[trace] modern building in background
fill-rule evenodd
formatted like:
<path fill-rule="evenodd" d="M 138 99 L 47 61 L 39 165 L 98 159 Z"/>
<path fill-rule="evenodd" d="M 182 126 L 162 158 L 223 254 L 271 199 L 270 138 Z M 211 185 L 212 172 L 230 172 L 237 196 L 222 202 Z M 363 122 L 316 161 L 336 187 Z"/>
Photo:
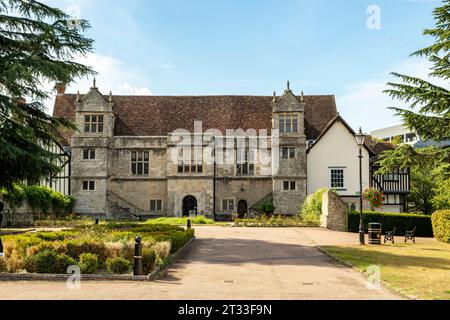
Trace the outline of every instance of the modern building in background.
<path fill-rule="evenodd" d="M 415 148 L 438 147 L 450 147 L 450 140 L 444 140 L 439 142 L 432 140 L 424 140 L 413 130 L 409 129 L 402 125 L 397 125 L 395 126 L 389 127 L 377 130 L 371 132 L 371 136 L 376 138 L 381 139 L 387 142 L 394 142 L 403 143 L 411 145 Z"/>
<path fill-rule="evenodd" d="M 412 130 L 409 129 L 402 125 L 398 125 L 376 130 L 371 132 L 371 136 L 389 142 L 399 141 L 400 143 L 404 143 L 413 145 L 420 141 L 420 138 L 418 134 Z"/>

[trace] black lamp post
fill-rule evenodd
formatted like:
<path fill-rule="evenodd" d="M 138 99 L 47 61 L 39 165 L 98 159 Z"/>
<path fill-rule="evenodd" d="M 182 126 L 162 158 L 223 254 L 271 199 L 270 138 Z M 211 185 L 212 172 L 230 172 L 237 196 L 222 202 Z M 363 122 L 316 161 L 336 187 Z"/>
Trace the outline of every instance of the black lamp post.
<path fill-rule="evenodd" d="M 360 187 L 360 220 L 359 231 L 360 245 L 365 245 L 365 233 L 363 219 L 363 192 L 362 161 L 363 157 L 362 153 L 362 149 L 364 145 L 366 137 L 363 133 L 361 128 L 360 127 L 359 132 L 359 133 L 355 135 L 358 147 L 359 147 L 359 165 Z"/>
<path fill-rule="evenodd" d="M 1 238 L 1 229 L 3 220 L 3 216 L 2 212 L 4 208 L 4 203 L 2 202 L 0 202 L 0 258 L 3 258 L 4 255 L 3 250 L 3 246 Z"/>

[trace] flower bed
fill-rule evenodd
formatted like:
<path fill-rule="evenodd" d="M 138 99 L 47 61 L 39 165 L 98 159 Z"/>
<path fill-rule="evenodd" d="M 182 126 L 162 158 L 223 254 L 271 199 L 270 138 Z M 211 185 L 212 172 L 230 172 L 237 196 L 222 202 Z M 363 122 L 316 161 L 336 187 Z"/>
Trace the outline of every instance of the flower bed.
<path fill-rule="evenodd" d="M 251 219 L 236 219 L 234 223 L 234 227 L 313 227 L 318 225 L 314 223 L 306 221 L 300 218 L 296 217 L 291 217 L 273 216 L 269 218 L 265 216 L 260 217 Z"/>
<path fill-rule="evenodd" d="M 176 252 L 188 242 L 194 235 L 194 229 L 185 230 L 179 227 L 166 225 L 124 226 L 107 225 L 82 227 L 68 231 L 32 233 L 2 237 L 4 248 L 5 258 L 0 263 L 0 273 L 17 273 L 64 274 L 69 266 L 78 265 L 83 274 L 131 274 L 134 252 L 134 239 L 138 236 L 142 237 L 143 251 L 143 265 L 145 274 L 149 274 L 158 266 L 164 263 L 170 254 Z"/>

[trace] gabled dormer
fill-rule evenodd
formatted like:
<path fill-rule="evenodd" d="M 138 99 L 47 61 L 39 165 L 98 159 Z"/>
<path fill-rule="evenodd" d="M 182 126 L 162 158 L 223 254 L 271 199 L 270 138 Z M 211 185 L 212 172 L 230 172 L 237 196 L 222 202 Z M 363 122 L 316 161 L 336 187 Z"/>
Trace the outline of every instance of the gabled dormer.
<path fill-rule="evenodd" d="M 96 86 L 95 78 L 93 85 L 88 93 L 82 98 L 78 92 L 75 103 L 76 113 L 76 122 L 78 129 L 78 135 L 87 136 L 93 136 L 112 137 L 114 130 L 114 114 L 113 110 L 114 104 L 111 92 L 108 99 L 107 99 L 102 95 Z"/>
<path fill-rule="evenodd" d="M 303 91 L 300 98 L 296 97 L 290 88 L 290 84 L 288 80 L 287 84 L 287 88 L 281 97 L 277 97 L 275 91 L 274 94 L 272 103 L 273 113 L 273 129 L 278 130 L 281 135 L 298 135 L 303 136 L 305 131 L 304 128 L 304 118 L 305 104 L 303 96 Z"/>

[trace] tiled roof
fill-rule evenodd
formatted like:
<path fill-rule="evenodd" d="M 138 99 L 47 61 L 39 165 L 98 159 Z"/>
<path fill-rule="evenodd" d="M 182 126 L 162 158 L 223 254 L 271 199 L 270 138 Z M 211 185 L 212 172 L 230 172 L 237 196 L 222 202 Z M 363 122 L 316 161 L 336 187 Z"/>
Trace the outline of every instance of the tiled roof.
<path fill-rule="evenodd" d="M 392 150 L 394 150 L 396 146 L 389 142 L 379 141 L 369 136 L 366 139 L 365 144 L 373 151 L 375 155 L 379 155 L 385 151 Z"/>
<path fill-rule="evenodd" d="M 114 103 L 114 111 L 116 116 L 115 131 L 115 136 L 165 136 L 177 129 L 193 130 L 194 121 L 203 121 L 203 130 L 212 129 L 219 129 L 225 134 L 225 129 L 267 129 L 269 134 L 272 126 L 272 107 L 271 102 L 274 97 L 264 96 L 111 96 Z M 307 138 L 314 141 L 325 128 L 330 121 L 336 117 L 337 113 L 335 99 L 331 94 L 321 96 L 305 96 L 305 127 Z M 75 121 L 75 105 L 76 95 L 72 94 L 57 95 L 53 116 Z M 71 134 L 67 132 L 63 134 L 66 144 Z"/>

